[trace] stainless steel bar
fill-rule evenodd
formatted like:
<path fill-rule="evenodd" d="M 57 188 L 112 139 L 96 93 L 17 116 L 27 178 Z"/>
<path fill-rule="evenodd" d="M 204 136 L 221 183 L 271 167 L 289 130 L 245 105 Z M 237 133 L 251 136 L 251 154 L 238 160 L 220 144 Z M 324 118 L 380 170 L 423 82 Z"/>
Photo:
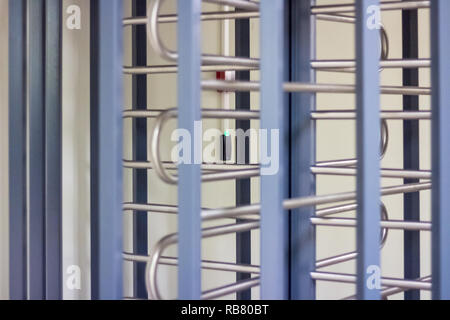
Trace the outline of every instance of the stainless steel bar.
<path fill-rule="evenodd" d="M 398 221 L 391 220 L 389 221 L 381 221 L 380 225 L 382 228 L 398 230 L 421 231 L 431 231 L 432 224 L 429 222 L 420 222 Z M 310 218 L 313 225 L 320 226 L 343 227 L 357 227 L 357 219 L 337 218 Z"/>
<path fill-rule="evenodd" d="M 386 169 L 382 169 L 380 173 L 381 173 L 381 177 L 388 178 L 413 179 L 422 179 L 431 180 L 431 171 L 414 171 L 408 170 Z M 353 176 L 356 176 L 357 172 L 357 168 L 349 168 L 327 167 L 312 167 L 311 170 L 312 174 L 325 175 Z"/>
<path fill-rule="evenodd" d="M 203 12 L 201 15 L 201 20 L 204 21 L 229 20 L 244 19 L 259 18 L 259 12 L 252 12 L 242 11 L 238 12 L 232 11 L 219 11 L 217 12 Z M 143 25 L 148 23 L 148 17 L 128 17 L 123 20 L 124 27 L 128 26 L 139 25 Z M 178 22 L 178 16 L 175 14 L 169 14 L 165 15 L 163 14 L 158 16 L 158 23 L 174 23 Z"/>
<path fill-rule="evenodd" d="M 176 232 L 175 234 L 171 234 L 161 239 L 154 248 L 150 260 L 147 264 L 146 269 L 146 281 L 147 291 L 149 295 L 149 299 L 161 300 L 161 296 L 158 287 L 156 279 L 157 279 L 157 270 L 160 258 L 165 248 L 170 245 L 175 244 L 178 240 L 178 235 Z M 259 222 L 250 222 L 246 223 L 234 224 L 229 225 L 207 228 L 202 230 L 202 238 L 206 238 L 224 235 L 232 233 L 247 231 L 259 228 Z"/>
<path fill-rule="evenodd" d="M 356 192 L 347 192 L 349 193 L 344 193 L 307 197 L 288 199 L 284 200 L 284 209 L 288 210 L 308 206 L 324 205 L 336 202 L 355 201 L 356 199 Z M 208 210 L 203 214 L 206 216 L 225 217 L 229 217 L 233 216 L 237 217 L 245 215 L 258 214 L 260 210 L 260 204 L 252 204 L 254 205 L 230 208 L 214 209 Z M 431 188 L 431 183 L 419 183 L 415 184 L 403 185 L 381 188 L 381 196 L 387 196 L 421 191 L 430 190 Z"/>
<path fill-rule="evenodd" d="M 294 83 L 284 83 L 284 90 L 287 92 L 302 92 L 325 93 L 348 93 L 350 94 L 355 93 L 355 85 L 329 84 Z M 254 82 L 224 81 L 220 80 L 202 80 L 202 88 L 205 90 L 216 90 L 239 91 L 260 91 L 260 82 Z M 431 95 L 431 88 L 423 87 L 408 87 L 386 86 L 381 86 L 380 88 L 381 94 L 397 95 Z"/>
<path fill-rule="evenodd" d="M 388 120 L 431 120 L 431 112 L 427 111 L 382 111 L 380 115 L 381 119 Z M 326 111 L 317 111 L 312 113 L 311 118 L 314 120 L 356 120 L 356 115 L 355 111 L 351 110 L 328 110 Z"/>
<path fill-rule="evenodd" d="M 431 68 L 431 59 L 390 59 L 388 60 L 380 60 L 380 67 L 385 69 L 388 68 Z M 317 70 L 325 69 L 356 68 L 356 60 L 316 60 L 311 62 L 311 67 Z"/>
<path fill-rule="evenodd" d="M 159 34 L 159 25 L 158 20 L 160 8 L 163 0 L 151 0 L 147 15 L 149 19 L 149 23 L 147 25 L 147 33 L 150 44 L 158 55 L 167 60 L 172 61 L 178 61 L 178 52 L 168 49 L 163 43 Z M 258 67 L 260 62 L 256 59 L 248 58 L 233 57 L 214 55 L 202 55 L 202 64 L 213 65 L 233 65 L 251 67 Z M 236 4 L 243 2 L 247 5 L 252 5 L 251 2 L 236 0 L 225 0 L 228 1 L 236 1 Z"/>
<path fill-rule="evenodd" d="M 407 280 L 391 278 L 382 278 L 381 283 L 383 286 L 401 288 L 410 289 L 427 290 L 431 290 L 431 283 L 427 283 L 420 281 Z M 311 276 L 314 280 L 347 283 L 356 283 L 356 275 L 334 273 L 324 272 L 312 272 Z"/>
<path fill-rule="evenodd" d="M 354 60 L 317 60 L 311 62 L 311 67 L 319 71 L 342 71 L 339 69 L 348 69 L 349 72 L 355 72 L 350 68 L 354 68 L 356 64 Z M 156 65 L 152 66 L 124 66 L 123 70 L 124 74 L 157 74 L 174 73 L 178 72 L 177 65 Z M 430 59 L 417 59 L 411 60 L 392 59 L 388 60 L 380 60 L 380 67 L 385 69 L 392 68 L 427 68 L 431 67 L 431 63 Z M 201 68 L 202 72 L 229 71 L 252 70 L 258 70 L 259 65 L 255 65 L 251 67 L 247 66 L 237 65 L 229 64 L 231 65 L 203 65 Z"/>
<path fill-rule="evenodd" d="M 316 14 L 316 19 L 318 20 L 336 22 L 348 23 L 352 23 L 354 24 L 356 20 L 354 17 L 341 15 L 331 14 Z"/>
<path fill-rule="evenodd" d="M 319 269 L 327 267 L 345 262 L 353 260 L 357 258 L 357 252 L 355 251 L 353 252 L 347 253 L 333 257 L 320 260 L 319 259 L 316 263 L 316 269 Z"/>
<path fill-rule="evenodd" d="M 248 10 L 259 11 L 259 6 L 260 6 L 258 2 L 250 0 L 202 0 L 205 2 L 213 3 L 224 6 L 229 6 L 245 10 Z"/>
<path fill-rule="evenodd" d="M 214 109 L 201 109 L 202 118 L 207 119 L 230 119 L 253 120 L 258 120 L 260 116 L 259 111 L 245 110 L 236 110 Z M 133 110 L 127 110 L 123 112 L 123 118 L 155 118 L 161 115 L 161 113 L 166 112 L 168 109 L 156 109 L 150 110 L 151 109 L 143 111 Z M 172 109 L 175 113 L 173 113 L 173 117 L 175 117 L 177 112 L 176 109 Z"/>
<path fill-rule="evenodd" d="M 316 217 L 325 217 L 336 214 L 349 212 L 351 211 L 355 211 L 357 207 L 357 203 L 352 203 L 350 204 L 342 205 L 330 207 L 331 208 L 326 208 L 320 209 L 315 212 Z"/>
<path fill-rule="evenodd" d="M 136 66 L 124 66 L 123 69 L 124 74 L 128 75 L 139 74 L 164 74 L 177 73 L 178 69 L 177 65 L 154 65 L 152 66 L 146 66 L 142 67 Z M 252 70 L 256 70 L 259 68 L 254 66 L 252 67 L 236 65 L 201 65 L 201 71 L 204 72 L 230 71 Z"/>
<path fill-rule="evenodd" d="M 409 1 L 405 2 L 397 1 L 391 1 L 387 2 L 380 2 L 380 9 L 388 11 L 389 10 L 406 10 L 421 9 L 425 9 L 430 7 L 430 1 Z M 317 14 L 334 13 L 332 14 L 341 13 L 355 13 L 355 4 L 339 4 L 337 5 L 318 5 L 313 7 L 311 11 L 312 14 Z"/>
<path fill-rule="evenodd" d="M 208 300 L 215 299 L 234 293 L 240 292 L 260 285 L 260 277 L 255 277 L 257 278 L 253 278 L 241 281 L 228 285 L 210 290 L 203 292 L 202 297 L 203 300 Z"/>
<path fill-rule="evenodd" d="M 242 272 L 254 274 L 259 274 L 260 270 L 259 266 L 253 265 L 244 265 L 232 263 L 215 261 L 206 260 L 202 260 L 201 267 L 206 270 L 211 270 L 231 272 Z M 131 261 L 145 263 L 149 262 L 151 256 L 130 254 L 131 253 L 124 253 L 123 257 L 125 261 Z M 161 256 L 159 262 L 160 265 L 174 266 L 178 266 L 178 258 L 176 257 Z"/>

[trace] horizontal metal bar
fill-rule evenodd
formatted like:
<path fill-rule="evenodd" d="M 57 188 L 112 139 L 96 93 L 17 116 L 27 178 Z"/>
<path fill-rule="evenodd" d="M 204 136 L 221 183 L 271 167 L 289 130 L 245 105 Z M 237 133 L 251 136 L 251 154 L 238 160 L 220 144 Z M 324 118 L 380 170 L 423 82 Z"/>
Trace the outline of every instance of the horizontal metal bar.
<path fill-rule="evenodd" d="M 379 223 L 382 228 L 399 230 L 420 231 L 431 231 L 432 224 L 429 222 L 420 222 L 400 221 L 396 221 L 392 220 L 386 221 L 384 220 Z M 337 218 L 315 218 L 311 218 L 311 222 L 313 225 L 320 226 L 343 227 L 357 227 L 357 219 Z"/>
<path fill-rule="evenodd" d="M 409 170 L 387 169 L 382 169 L 380 173 L 382 177 L 389 178 L 412 179 L 422 179 L 431 180 L 431 171 L 415 171 Z M 352 176 L 356 176 L 357 172 L 357 168 L 349 168 L 327 167 L 312 167 L 310 171 L 314 174 L 327 175 Z"/>
<path fill-rule="evenodd" d="M 177 65 L 154 65 L 152 66 L 134 66 L 136 67 L 128 66 L 124 66 L 123 69 L 124 74 L 128 75 L 151 74 L 166 74 L 177 73 L 178 69 Z M 251 67 L 238 65 L 201 65 L 201 72 L 234 71 L 257 70 L 259 68 L 255 66 Z"/>
<path fill-rule="evenodd" d="M 413 289 L 424 290 L 431 290 L 431 283 L 427 283 L 420 281 L 409 280 L 390 278 L 382 278 L 381 283 L 383 286 Z M 311 277 L 315 280 L 336 282 L 347 283 L 356 283 L 356 275 L 334 273 L 324 272 L 312 272 Z"/>
<path fill-rule="evenodd" d="M 285 83 L 283 87 L 286 92 L 298 92 L 321 93 L 347 93 L 351 94 L 356 93 L 355 85 L 329 84 L 297 83 Z M 238 91 L 260 91 L 260 83 L 258 82 L 229 81 L 217 80 L 202 80 L 202 86 L 204 90 L 215 90 Z M 381 94 L 400 95 L 431 95 L 431 88 L 425 87 L 408 87 L 386 86 L 381 86 L 380 89 Z"/>
<path fill-rule="evenodd" d="M 432 113 L 428 111 L 381 111 L 380 118 L 386 120 L 431 120 Z M 318 111 L 312 112 L 311 117 L 314 120 L 356 120 L 356 112 L 353 110 L 329 110 L 325 111 Z"/>
<path fill-rule="evenodd" d="M 230 294 L 239 292 L 247 290 L 260 285 L 260 277 L 243 280 L 232 284 L 206 291 L 202 295 L 202 299 L 205 300 L 216 299 Z"/>
<path fill-rule="evenodd" d="M 124 74 L 158 74 L 175 73 L 179 71 L 177 65 L 155 65 L 153 66 L 124 66 L 123 70 Z M 394 59 L 388 60 L 380 60 L 380 67 L 385 69 L 392 68 L 427 68 L 431 67 L 431 59 L 416 59 L 412 60 Z M 319 71 L 321 70 L 334 71 L 340 71 L 337 69 L 346 69 L 355 68 L 356 64 L 354 60 L 317 60 L 311 62 L 311 67 Z M 259 66 L 255 66 L 251 67 L 239 65 L 205 65 L 201 67 L 202 72 L 228 71 L 257 70 Z"/>
<path fill-rule="evenodd" d="M 350 192 L 346 193 L 343 193 L 306 197 L 287 199 L 283 201 L 284 209 L 289 210 L 303 207 L 312 206 L 323 205 L 337 202 L 354 201 L 356 200 L 356 192 Z M 229 217 L 233 216 L 237 217 L 252 214 L 258 214 L 260 210 L 260 204 L 253 204 L 253 205 L 230 208 L 212 209 L 201 213 L 205 217 L 209 216 L 220 217 Z M 428 190 L 431 190 L 431 183 L 414 183 L 416 184 L 411 184 L 388 187 L 381 188 L 381 195 L 386 196 L 416 192 Z"/>
<path fill-rule="evenodd" d="M 254 12 L 238 11 L 240 12 L 232 11 L 220 11 L 216 12 L 203 12 L 201 15 L 201 20 L 204 21 L 229 20 L 259 18 L 259 12 Z M 123 20 L 123 26 L 143 25 L 148 23 L 148 17 L 128 17 Z M 178 22 L 178 14 L 169 14 L 165 15 L 158 15 L 158 23 L 174 23 Z"/>
<path fill-rule="evenodd" d="M 380 2 L 380 9 L 385 11 L 392 10 L 409 10 L 429 8 L 430 6 L 430 1 L 408 1 L 404 2 L 398 1 L 392 1 L 388 2 Z M 355 13 L 355 4 L 338 4 L 336 5 L 317 5 L 311 8 L 311 14 L 337 13 Z"/>
<path fill-rule="evenodd" d="M 214 109 L 201 109 L 202 118 L 207 119 L 221 119 L 254 120 L 259 120 L 260 115 L 259 111 L 245 110 L 236 110 Z M 164 112 L 171 111 L 171 117 L 177 117 L 177 109 L 166 109 L 162 110 L 158 109 L 154 109 L 152 110 L 127 110 L 123 112 L 123 118 L 154 118 L 160 116 Z"/>
<path fill-rule="evenodd" d="M 431 68 L 431 59 L 390 59 L 388 60 L 380 60 L 380 67 L 385 69 L 390 68 Z M 356 67 L 356 60 L 316 60 L 311 62 L 311 67 L 317 70 L 324 69 L 352 68 Z"/>
<path fill-rule="evenodd" d="M 224 6 L 229 6 L 245 10 L 250 10 L 259 11 L 259 3 L 251 0 L 204 0 L 202 1 L 212 3 Z"/>
<path fill-rule="evenodd" d="M 259 120 L 260 115 L 259 111 L 226 110 L 222 109 L 202 109 L 202 118 L 210 119 L 214 118 L 218 119 L 222 119 L 231 118 L 229 119 Z M 381 119 L 388 120 L 431 120 L 432 115 L 430 111 L 382 111 L 380 115 Z M 315 111 L 311 112 L 311 119 L 316 120 L 356 120 L 356 112 L 353 110 L 328 110 L 324 111 Z M 163 112 L 167 111 L 167 109 L 134 110 L 128 109 L 123 112 L 123 118 L 156 118 Z"/>

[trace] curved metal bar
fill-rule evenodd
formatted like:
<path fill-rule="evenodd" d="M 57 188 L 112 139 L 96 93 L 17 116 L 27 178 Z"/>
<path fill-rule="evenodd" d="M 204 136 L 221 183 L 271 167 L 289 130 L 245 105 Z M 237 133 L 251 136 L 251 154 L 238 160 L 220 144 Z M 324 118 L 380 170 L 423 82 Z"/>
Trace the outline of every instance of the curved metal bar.
<path fill-rule="evenodd" d="M 159 26 L 158 19 L 161 5 L 164 0 L 151 0 L 148 10 L 147 36 L 151 45 L 157 54 L 163 58 L 170 61 L 178 61 L 178 53 L 167 48 L 163 43 L 159 34 Z M 250 67 L 258 67 L 259 63 L 258 59 L 222 56 L 216 55 L 202 55 L 202 64 L 213 65 L 232 65 Z M 247 1 L 231 0 L 225 0 L 228 1 L 235 1 L 248 3 Z"/>
<path fill-rule="evenodd" d="M 177 116 L 177 109 L 168 109 L 160 114 L 156 119 L 150 140 L 150 158 L 153 168 L 159 177 L 165 182 L 171 184 L 177 184 L 178 178 L 174 175 L 169 173 L 163 165 L 161 160 L 159 144 L 160 144 L 160 135 L 165 124 L 168 120 Z M 202 117 L 207 118 L 214 118 L 223 119 L 227 118 L 232 119 L 259 119 L 259 111 L 218 110 L 204 109 L 202 111 Z M 214 173 L 202 175 L 202 181 L 209 182 L 230 179 L 235 179 L 259 176 L 259 168 L 253 168 L 251 169 L 247 169 L 224 172 Z"/>
<path fill-rule="evenodd" d="M 150 150 L 149 154 L 152 165 L 153 163 L 153 168 L 159 177 L 165 182 L 171 184 L 177 184 L 177 178 L 171 174 L 167 172 L 162 164 L 160 154 L 159 141 L 159 137 L 164 125 L 168 119 L 173 118 L 176 114 L 176 109 L 170 109 L 160 114 L 157 118 L 151 135 L 150 142 Z"/>
<path fill-rule="evenodd" d="M 178 234 L 176 233 L 163 237 L 154 248 L 153 252 L 146 266 L 146 283 L 149 299 L 161 300 L 161 296 L 157 284 L 157 269 L 162 252 L 170 245 L 175 244 L 178 240 Z M 202 229 L 202 238 L 207 238 L 224 235 L 228 234 L 247 231 L 259 228 L 259 222 L 249 222 L 245 223 L 235 224 L 229 225 Z"/>
<path fill-rule="evenodd" d="M 381 122 L 381 132 L 380 151 L 380 158 L 383 159 L 387 151 L 389 144 L 389 137 L 390 139 L 389 132 L 389 127 L 387 122 L 386 119 L 382 119 Z"/>

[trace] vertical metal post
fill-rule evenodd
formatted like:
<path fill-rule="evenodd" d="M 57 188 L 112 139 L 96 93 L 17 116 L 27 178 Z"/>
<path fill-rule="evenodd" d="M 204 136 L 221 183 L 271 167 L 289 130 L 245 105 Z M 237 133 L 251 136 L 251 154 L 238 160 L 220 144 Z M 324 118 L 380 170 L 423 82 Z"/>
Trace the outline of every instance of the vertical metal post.
<path fill-rule="evenodd" d="M 29 93 L 28 106 L 29 104 L 28 119 L 29 132 L 28 130 L 29 152 L 28 160 L 29 172 L 28 180 L 29 182 L 29 233 L 28 237 L 29 255 L 29 298 L 34 300 L 41 299 L 45 299 L 46 270 L 45 263 L 46 250 L 45 245 L 45 161 L 45 99 L 44 95 L 45 87 L 45 49 L 44 40 L 45 24 L 44 20 L 45 12 L 45 6 L 43 0 L 28 1 L 28 49 L 30 53 L 28 56 Z"/>
<path fill-rule="evenodd" d="M 261 191 L 261 299 L 287 299 L 289 295 L 288 279 L 289 275 L 289 215 L 283 210 L 282 202 L 287 195 L 286 180 L 287 182 L 286 142 L 288 138 L 287 110 L 284 105 L 285 101 L 282 85 L 284 78 L 284 59 L 285 55 L 284 46 L 284 1 L 261 0 L 261 34 L 263 34 L 261 41 L 261 129 L 267 133 L 260 136 L 260 144 L 266 143 L 266 150 L 260 146 L 262 163 L 270 155 L 272 161 L 262 164 Z M 277 153 L 279 158 L 275 159 Z"/>
<path fill-rule="evenodd" d="M 133 239 L 134 253 L 140 255 L 148 255 L 148 229 L 147 222 L 148 216 L 146 211 L 140 211 L 133 214 Z M 146 29 L 145 25 L 135 25 L 132 31 L 132 60 L 134 66 L 147 66 L 147 42 Z M 136 161 L 147 161 L 147 119 L 133 119 L 133 158 Z M 140 110 L 147 110 L 147 75 L 133 75 L 132 86 L 132 99 L 133 109 Z M 133 201 L 137 203 L 147 204 L 148 180 L 147 169 L 135 169 L 133 177 Z M 141 263 L 134 263 L 134 294 L 136 298 L 146 298 L 147 296 L 145 285 L 145 264 Z M 146 16 L 147 12 L 147 0 L 134 0 L 132 3 L 133 16 Z"/>
<path fill-rule="evenodd" d="M 379 152 L 380 130 L 379 49 L 379 25 L 377 20 L 379 11 L 379 0 L 361 0 L 356 2 L 356 12 L 357 16 L 356 33 L 357 79 L 357 157 L 358 161 L 357 170 L 357 200 L 358 206 L 357 217 L 357 299 L 374 300 L 381 298 L 377 278 L 380 274 L 380 257 L 379 253 L 380 239 L 380 156 Z"/>
<path fill-rule="evenodd" d="M 122 25 L 123 13 L 122 0 L 98 0 L 95 14 L 98 18 L 97 25 L 93 30 L 97 32 L 98 48 L 92 53 L 98 56 L 94 58 L 97 63 L 94 67 L 98 83 L 94 87 L 98 92 L 92 92 L 96 97 L 98 105 L 90 106 L 97 109 L 97 122 L 98 162 L 93 164 L 98 171 L 96 176 L 90 178 L 97 178 L 95 193 L 98 197 L 97 210 L 91 213 L 96 222 L 91 227 L 91 232 L 96 235 L 91 239 L 98 242 L 91 244 L 95 247 L 91 254 L 98 254 L 97 261 L 94 265 L 98 269 L 92 281 L 98 281 L 94 285 L 97 289 L 95 299 L 122 299 L 123 295 L 122 258 L 122 199 L 123 195 L 122 184 L 122 97 L 123 33 Z"/>
<path fill-rule="evenodd" d="M 26 189 L 26 86 L 27 77 L 26 72 L 26 0 L 9 0 L 8 6 L 9 10 L 9 71 L 8 75 L 9 79 L 9 209 L 9 260 L 10 300 L 23 300 L 27 298 L 27 268 L 26 241 L 27 235 L 26 206 L 27 202 Z"/>
<path fill-rule="evenodd" d="M 450 300 L 450 251 L 449 247 L 450 239 L 450 165 L 450 145 L 448 141 L 450 134 L 450 91 L 448 87 L 450 80 L 450 40 L 449 36 L 450 30 L 450 21 L 448 17 L 450 13 L 450 2 L 443 0 L 433 0 L 431 4 L 431 31 L 432 53 L 432 155 L 432 176 L 433 180 L 432 197 L 432 219 L 433 223 L 432 236 L 432 278 L 433 299 Z"/>
<path fill-rule="evenodd" d="M 45 203 L 46 215 L 45 219 L 46 245 L 46 299 L 54 300 L 62 299 L 62 144 L 61 117 L 62 113 L 61 60 L 62 12 L 62 2 L 58 0 L 46 0 L 45 7 L 45 108 L 45 187 Z"/>
<path fill-rule="evenodd" d="M 404 166 L 404 170 L 420 170 L 419 120 L 406 120 L 403 124 Z M 406 279 L 414 280 L 420 277 L 420 232 L 416 231 L 404 231 L 404 275 Z M 418 10 L 403 10 L 402 15 L 403 53 L 403 59 L 418 59 Z M 404 194 L 404 219 L 407 221 L 420 221 L 420 192 Z M 419 86 L 419 70 L 416 68 L 412 69 L 406 67 L 403 71 L 403 86 Z M 403 107 L 404 111 L 419 111 L 419 96 L 403 96 Z M 410 290 L 405 293 L 405 300 L 420 300 L 420 290 Z M 404 179 L 405 184 L 420 182 L 416 179 Z"/>
<path fill-rule="evenodd" d="M 185 163 L 179 165 L 178 199 L 179 207 L 178 221 L 179 235 L 179 248 L 178 291 L 179 299 L 200 299 L 201 295 L 201 185 L 201 130 L 196 130 L 196 123 L 199 124 L 201 120 L 200 106 L 201 102 L 200 72 L 201 64 L 201 26 L 200 22 L 201 0 L 178 0 L 178 49 L 179 53 L 178 64 L 179 71 L 178 76 L 178 127 L 190 133 L 191 150 L 183 150 L 191 155 L 191 164 Z"/>
<path fill-rule="evenodd" d="M 315 95 L 308 93 L 292 93 L 290 99 L 290 198 L 311 196 L 315 194 L 315 178 L 310 171 L 310 167 L 315 163 L 315 123 L 311 119 L 310 114 L 315 108 Z M 310 273 L 314 271 L 316 258 L 315 249 L 315 229 L 310 220 L 316 210 L 312 207 L 292 210 L 290 218 L 291 232 L 290 248 L 291 252 L 290 275 L 290 299 L 315 300 L 315 283 L 311 278 Z M 298 82 L 314 82 L 315 78 L 314 72 L 310 67 L 310 62 L 314 54 L 314 21 L 310 14 L 312 1 L 296 0 L 290 0 L 288 9 L 289 33 L 290 72 L 289 81 Z"/>
<path fill-rule="evenodd" d="M 250 57 L 250 19 L 239 19 L 235 21 L 235 55 L 241 57 Z M 241 264 L 251 264 L 251 231 L 236 234 L 236 263 Z M 250 178 L 236 180 L 236 206 L 249 205 L 251 202 L 251 180 Z M 235 105 L 237 110 L 250 110 L 250 92 L 236 92 L 235 97 Z M 250 129 L 250 120 L 236 120 L 236 130 L 242 129 L 245 132 Z M 236 71 L 236 80 L 245 81 L 250 81 L 250 71 Z M 251 300 L 251 290 L 247 290 L 237 293 L 237 300 Z M 250 160 L 249 153 L 249 141 L 246 137 L 245 146 L 245 164 L 249 164 Z M 250 274 L 246 273 L 236 273 L 236 281 L 246 280 L 250 278 Z M 237 223 L 244 221 L 240 219 L 237 219 Z"/>
<path fill-rule="evenodd" d="M 90 160 L 91 164 L 90 173 L 90 208 L 91 214 L 90 218 L 91 238 L 91 292 L 91 299 L 95 300 L 99 299 L 99 263 L 100 259 L 99 252 L 99 236 L 98 232 L 99 228 L 99 130 L 98 126 L 99 118 L 99 72 L 98 68 L 99 62 L 99 0 L 91 0 L 90 3 Z"/>

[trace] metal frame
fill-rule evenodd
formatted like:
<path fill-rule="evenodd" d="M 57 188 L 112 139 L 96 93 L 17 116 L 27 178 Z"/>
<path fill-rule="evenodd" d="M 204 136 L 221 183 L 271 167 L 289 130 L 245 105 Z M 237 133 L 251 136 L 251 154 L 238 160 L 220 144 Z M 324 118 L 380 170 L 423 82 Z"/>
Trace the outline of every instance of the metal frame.
<path fill-rule="evenodd" d="M 380 127 L 380 96 L 378 47 L 380 34 L 378 28 L 370 29 L 367 25 L 367 20 L 370 12 L 369 7 L 373 6 L 378 7 L 380 3 L 379 0 L 361 0 L 356 2 L 356 52 L 357 68 L 356 72 L 357 92 L 357 169 L 357 202 L 358 206 L 357 215 L 358 224 L 357 229 L 357 298 L 361 300 L 374 300 L 380 298 L 380 288 L 374 288 L 369 285 L 373 275 L 377 275 L 372 267 L 380 269 L 380 255 L 379 250 L 380 240 L 380 157 L 378 148 Z"/>
<path fill-rule="evenodd" d="M 9 209 L 9 247 L 10 299 L 15 300 L 27 299 L 27 255 L 26 246 L 27 229 L 26 206 L 27 202 L 26 165 L 26 128 L 27 90 L 26 61 L 27 51 L 26 38 L 27 34 L 26 21 L 26 0 L 9 0 L 9 70 L 15 70 L 9 73 Z"/>
<path fill-rule="evenodd" d="M 122 187 L 122 102 L 123 32 L 122 28 L 123 8 L 122 0 L 92 0 L 91 5 L 91 107 L 91 187 L 92 196 L 97 197 L 91 205 L 91 273 L 92 299 L 123 299 L 123 283 L 122 260 L 123 245 L 122 240 L 122 200 L 123 196 Z"/>
<path fill-rule="evenodd" d="M 292 93 L 290 99 L 290 198 L 315 196 L 315 178 L 310 169 L 315 162 L 316 151 L 315 146 L 315 122 L 311 120 L 311 113 L 315 108 L 315 95 L 310 93 Z M 312 300 L 316 298 L 315 287 L 315 282 L 310 275 L 316 268 L 316 259 L 315 248 L 316 244 L 315 229 L 310 220 L 316 214 L 313 206 L 291 210 L 290 217 L 290 298 L 296 300 Z M 315 18 L 309 14 L 315 1 L 290 0 L 287 9 L 289 16 L 285 19 L 289 22 L 288 32 L 290 47 L 290 56 L 289 63 L 290 69 L 288 82 L 315 82 L 315 72 L 310 66 L 310 61 L 314 59 L 315 53 Z"/>
<path fill-rule="evenodd" d="M 447 87 L 450 80 L 450 59 L 450 40 L 448 36 L 450 29 L 450 22 L 448 18 L 450 11 L 450 2 L 443 0 L 433 0 L 431 4 L 431 23 L 432 81 L 433 90 L 432 101 L 432 164 L 433 178 L 432 201 L 432 219 L 433 223 L 432 236 L 432 283 L 433 289 L 432 298 L 446 300 L 450 299 L 450 255 L 448 247 L 450 240 L 450 201 L 450 144 L 448 143 L 450 114 L 450 91 Z"/>
<path fill-rule="evenodd" d="M 45 229 L 46 299 L 55 300 L 62 299 L 62 284 L 63 280 L 62 267 L 62 53 L 62 3 L 58 0 L 45 0 L 45 7 L 45 187 Z"/>
<path fill-rule="evenodd" d="M 46 272 L 45 261 L 45 150 L 45 56 L 45 5 L 44 0 L 28 1 L 27 9 L 28 13 L 28 50 L 34 54 L 28 55 L 29 98 L 28 103 L 28 133 L 29 149 L 28 160 L 29 172 L 28 176 L 29 190 L 28 226 L 29 278 L 29 298 L 34 300 L 39 299 L 45 299 L 45 276 Z"/>
<path fill-rule="evenodd" d="M 285 55 L 284 36 L 284 24 L 283 20 L 285 5 L 284 1 L 262 0 L 260 4 L 261 16 L 261 32 L 264 36 L 261 41 L 261 129 L 267 132 L 267 151 L 271 153 L 274 147 L 271 142 L 278 143 L 279 147 L 279 171 L 273 175 L 261 175 L 261 230 L 260 241 L 261 251 L 260 255 L 261 263 L 261 299 L 287 299 L 289 295 L 289 237 L 289 217 L 283 207 L 283 200 L 288 196 L 288 188 L 286 184 L 288 176 L 287 168 L 288 164 L 287 150 L 285 140 L 288 135 L 288 110 L 285 106 L 285 98 L 282 85 L 285 78 L 284 59 Z M 278 140 L 273 140 L 274 131 L 278 131 Z"/>
<path fill-rule="evenodd" d="M 195 122 L 201 121 L 201 89 L 200 85 L 201 55 L 201 28 L 200 24 L 201 0 L 194 0 L 190 1 L 178 0 L 178 46 L 179 50 L 178 61 L 178 112 L 179 116 L 178 127 L 190 133 L 192 145 L 190 152 L 192 164 L 179 164 L 178 200 L 179 208 L 178 215 L 179 237 L 179 246 L 178 295 L 179 299 L 201 299 L 201 219 L 200 215 L 201 209 L 201 170 L 198 162 L 202 157 L 200 148 L 196 148 L 197 143 L 192 140 L 196 137 L 195 128 Z"/>

